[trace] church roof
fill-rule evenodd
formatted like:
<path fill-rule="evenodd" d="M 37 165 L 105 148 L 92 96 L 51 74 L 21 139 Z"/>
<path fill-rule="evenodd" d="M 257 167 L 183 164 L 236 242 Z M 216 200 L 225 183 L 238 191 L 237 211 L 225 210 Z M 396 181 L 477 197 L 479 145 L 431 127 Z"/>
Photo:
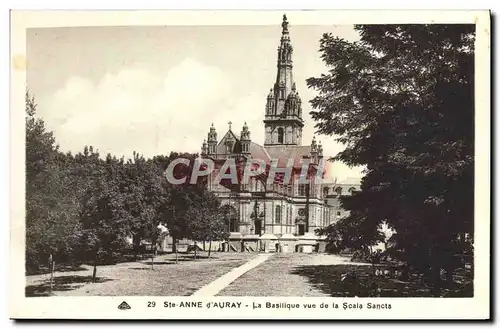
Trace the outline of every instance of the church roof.
<path fill-rule="evenodd" d="M 254 142 L 251 142 L 250 145 L 250 152 L 253 158 L 266 161 L 266 163 L 268 163 L 270 158 L 268 153 L 264 147 Z"/>
<path fill-rule="evenodd" d="M 297 168 L 302 166 L 301 162 L 303 158 L 310 158 L 310 146 L 297 146 L 293 145 L 285 146 L 269 146 L 265 147 L 251 141 L 250 151 L 252 158 L 262 160 L 266 162 L 266 164 L 271 164 L 271 161 L 275 160 L 279 161 L 278 162 L 277 166 L 282 168 L 287 166 L 289 159 L 293 159 L 293 166 Z"/>
<path fill-rule="evenodd" d="M 266 162 L 266 164 L 270 164 L 272 160 L 278 160 L 278 167 L 285 167 L 290 159 L 294 159 L 293 165 L 300 168 L 302 159 L 310 156 L 310 146 L 283 145 L 269 146 L 265 147 L 254 142 L 250 142 L 250 153 L 252 158 L 262 160 Z M 226 139 L 231 138 L 235 141 L 233 151 L 238 153 L 238 150 L 241 146 L 240 137 L 230 130 L 228 130 L 224 136 L 219 142 L 217 146 L 217 154 L 227 154 L 226 143 Z"/>
<path fill-rule="evenodd" d="M 271 161 L 272 160 L 278 159 L 278 167 L 285 167 L 290 159 L 294 159 L 294 167 L 300 167 L 302 159 L 305 157 L 309 158 L 310 154 L 310 146 L 269 146 L 265 148 L 268 153 Z"/>

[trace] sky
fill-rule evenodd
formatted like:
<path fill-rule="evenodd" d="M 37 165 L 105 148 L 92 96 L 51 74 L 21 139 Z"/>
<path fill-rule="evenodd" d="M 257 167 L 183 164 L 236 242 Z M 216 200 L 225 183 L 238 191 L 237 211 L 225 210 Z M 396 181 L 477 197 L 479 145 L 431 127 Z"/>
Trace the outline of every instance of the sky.
<path fill-rule="evenodd" d="M 81 152 L 85 145 L 92 145 L 102 154 L 130 157 L 135 150 L 147 157 L 173 151 L 198 152 L 211 124 L 215 126 L 221 138 L 228 129 L 228 122 L 232 121 L 232 130 L 239 133 L 245 121 L 249 125 L 252 141 L 264 144 L 264 118 L 266 97 L 276 78 L 276 57 L 281 35 L 281 17 L 277 17 L 277 24 L 272 26 L 192 26 L 36 28 L 27 30 L 27 85 L 38 105 L 38 114 L 53 132 L 62 151 Z M 314 123 L 309 114 L 311 108 L 309 102 L 316 92 L 307 88 L 306 79 L 328 71 L 319 54 L 319 41 L 323 33 L 328 32 L 348 40 L 357 40 L 358 36 L 351 26 L 294 26 L 291 20 L 289 28 L 293 48 L 294 78 L 302 101 L 304 121 L 303 145 L 309 144 L 315 132 Z M 340 163 L 332 163 L 329 176 L 341 179 L 361 176 L 360 168 L 350 168 Z M 334 156 L 344 148 L 331 136 L 317 135 L 316 139 L 322 142 L 325 156 Z"/>

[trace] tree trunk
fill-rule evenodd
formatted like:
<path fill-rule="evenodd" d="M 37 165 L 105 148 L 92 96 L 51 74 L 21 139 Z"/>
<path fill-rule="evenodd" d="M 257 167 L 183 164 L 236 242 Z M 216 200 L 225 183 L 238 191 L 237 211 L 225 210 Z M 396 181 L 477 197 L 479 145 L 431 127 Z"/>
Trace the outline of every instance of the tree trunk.
<path fill-rule="evenodd" d="M 156 244 L 157 242 L 156 237 L 152 237 L 151 242 L 151 254 L 152 252 L 151 259 L 151 268 L 153 271 L 154 267 L 154 260 L 156 253 Z"/>
<path fill-rule="evenodd" d="M 206 241 L 203 241 L 203 251 L 206 251 Z"/>
<path fill-rule="evenodd" d="M 50 295 L 52 295 L 53 285 L 53 277 L 55 269 L 55 261 L 52 261 L 50 265 Z"/>
<path fill-rule="evenodd" d="M 196 241 L 194 241 L 194 258 L 195 262 L 197 258 L 197 248 Z"/>
<path fill-rule="evenodd" d="M 141 239 L 139 235 L 138 234 L 134 234 L 136 235 L 133 235 L 133 244 L 134 256 L 135 260 L 137 260 L 138 254 L 139 252 Z"/>
<path fill-rule="evenodd" d="M 175 263 L 178 264 L 178 258 L 177 243 L 177 239 L 175 238 L 173 238 L 173 242 L 172 244 L 175 254 Z"/>
<path fill-rule="evenodd" d="M 449 287 L 451 287 L 452 286 L 454 282 L 453 275 L 454 270 L 452 266 L 447 266 L 446 270 L 445 268 L 446 274 L 446 282 Z"/>
<path fill-rule="evenodd" d="M 451 245 L 445 254 L 441 257 L 443 265 L 444 266 L 442 266 L 445 272 L 446 276 L 446 283 L 447 287 L 452 287 L 454 282 L 453 278 L 453 274 L 457 264 L 453 247 L 453 245 Z"/>
<path fill-rule="evenodd" d="M 96 280 L 97 265 L 99 249 L 97 249 L 95 254 L 93 270 L 92 281 L 94 284 Z"/>
<path fill-rule="evenodd" d="M 435 249 L 432 256 L 432 283 L 433 289 L 432 287 L 433 296 L 437 297 L 441 297 L 444 286 L 444 281 L 441 276 L 441 272 L 444 268 L 446 271 L 448 267 L 452 267 L 452 263 L 450 258 L 452 254 L 449 250 L 444 250 L 436 248 Z M 450 270 L 450 274 L 452 273 Z"/>
<path fill-rule="evenodd" d="M 208 258 L 210 258 L 211 254 L 211 248 L 212 242 L 210 239 L 209 243 Z"/>
<path fill-rule="evenodd" d="M 431 269 L 431 283 L 432 285 L 431 292 L 434 297 L 440 297 L 441 293 L 441 286 L 442 284 L 440 274 L 440 268 L 434 265 Z"/>
<path fill-rule="evenodd" d="M 430 259 L 430 272 L 429 270 L 431 288 L 431 292 L 434 297 L 440 297 L 441 291 L 441 287 L 442 285 L 440 273 L 441 268 L 441 264 L 440 260 L 434 252 L 431 256 Z"/>

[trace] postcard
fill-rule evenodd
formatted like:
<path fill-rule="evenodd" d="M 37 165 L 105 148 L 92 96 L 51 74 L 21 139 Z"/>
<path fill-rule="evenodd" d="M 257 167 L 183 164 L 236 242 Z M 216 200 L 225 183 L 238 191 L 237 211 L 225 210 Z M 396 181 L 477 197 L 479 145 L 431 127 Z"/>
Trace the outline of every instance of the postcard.
<path fill-rule="evenodd" d="M 486 11 L 337 11 L 333 10 L 247 11 L 11 11 L 11 120 L 10 317 L 16 319 L 355 319 L 490 319 L 490 112 L 490 13 Z"/>

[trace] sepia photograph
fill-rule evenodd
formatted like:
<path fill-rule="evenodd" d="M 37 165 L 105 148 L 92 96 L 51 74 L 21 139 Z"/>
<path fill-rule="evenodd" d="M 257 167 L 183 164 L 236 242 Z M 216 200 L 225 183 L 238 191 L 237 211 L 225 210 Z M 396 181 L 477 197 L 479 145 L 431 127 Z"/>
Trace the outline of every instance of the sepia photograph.
<path fill-rule="evenodd" d="M 24 30 L 25 54 L 12 54 L 12 67 L 25 75 L 15 89 L 23 95 L 24 109 L 14 108 L 22 142 L 18 150 L 24 191 L 19 202 L 24 218 L 10 218 L 17 226 L 11 242 L 22 270 L 23 300 L 32 305 L 62 297 L 76 301 L 80 297 L 118 297 L 112 311 L 121 314 L 136 309 L 183 308 L 268 310 L 307 313 L 307 297 L 333 312 L 359 311 L 390 312 L 400 300 L 471 303 L 476 298 L 489 301 L 489 146 L 489 94 L 478 94 L 478 85 L 489 88 L 489 76 L 478 77 L 478 53 L 489 61 L 489 12 L 480 12 L 488 37 L 478 36 L 477 19 L 442 22 L 383 21 L 357 20 L 316 20 L 300 11 L 267 11 L 259 23 L 259 13 L 246 13 L 258 24 L 219 20 L 215 14 L 207 24 L 193 16 L 177 14 L 182 25 L 147 17 L 139 24 L 29 26 Z M 479 198 L 483 202 L 481 218 L 477 216 Z M 132 297 L 149 297 L 134 305 Z M 161 297 L 184 297 L 181 301 Z"/>

